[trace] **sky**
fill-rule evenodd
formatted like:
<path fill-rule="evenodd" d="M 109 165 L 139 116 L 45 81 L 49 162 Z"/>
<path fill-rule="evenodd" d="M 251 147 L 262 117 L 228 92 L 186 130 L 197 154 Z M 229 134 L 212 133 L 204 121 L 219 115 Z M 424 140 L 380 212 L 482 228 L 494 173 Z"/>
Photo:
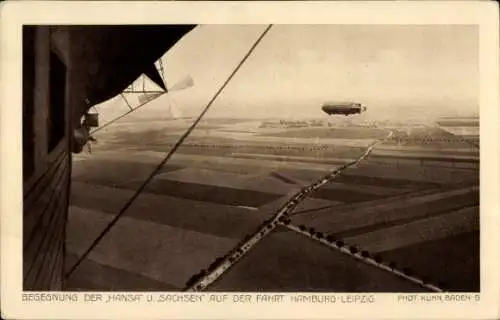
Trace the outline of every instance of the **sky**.
<path fill-rule="evenodd" d="M 368 110 L 365 116 L 369 119 L 390 118 L 427 117 L 471 115 L 478 112 L 479 77 L 478 64 L 478 29 L 474 26 L 432 25 L 274 25 L 256 48 L 210 109 L 206 117 L 239 117 L 260 118 L 271 117 L 292 118 L 325 116 L 320 109 L 323 102 L 334 100 L 352 100 L 367 105 Z M 162 59 L 165 66 L 165 76 L 169 87 L 189 74 L 194 80 L 193 87 L 165 95 L 152 102 L 141 111 L 142 116 L 153 117 L 164 115 L 169 106 L 175 108 L 177 115 L 190 116 L 197 115 L 213 96 L 265 29 L 266 25 L 203 25 L 196 28 L 168 51 Z"/>

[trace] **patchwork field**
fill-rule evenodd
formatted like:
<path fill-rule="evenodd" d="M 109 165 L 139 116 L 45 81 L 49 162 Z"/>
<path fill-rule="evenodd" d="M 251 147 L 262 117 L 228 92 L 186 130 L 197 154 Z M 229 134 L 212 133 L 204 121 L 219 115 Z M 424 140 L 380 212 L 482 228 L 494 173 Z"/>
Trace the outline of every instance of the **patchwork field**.
<path fill-rule="evenodd" d="M 183 290 L 202 269 L 206 274 L 236 250 L 242 250 L 242 241 L 270 222 L 280 207 L 290 202 L 294 195 L 336 169 L 342 170 L 336 177 L 301 201 L 279 226 L 261 239 L 218 278 L 205 289 L 216 291 L 273 291 L 424 292 L 428 289 L 377 266 L 345 254 L 319 241 L 319 236 L 350 250 L 375 258 L 423 281 L 451 291 L 479 291 L 479 150 L 469 139 L 450 133 L 451 128 L 439 125 L 398 129 L 386 127 L 368 128 L 358 126 L 299 128 L 260 128 L 258 122 L 229 119 L 208 119 L 200 125 L 145 188 L 124 214 L 72 274 L 67 284 L 67 290 L 149 290 L 174 291 Z M 140 187 L 189 125 L 189 119 L 136 124 L 129 131 L 124 123 L 99 133 L 91 154 L 83 153 L 74 157 L 72 190 L 67 242 L 68 258 L 67 268 L 71 267 Z M 366 158 L 359 159 L 372 143 L 376 143 Z M 378 142 L 392 133 L 388 139 Z"/>
<path fill-rule="evenodd" d="M 405 281 L 382 270 L 378 270 L 370 266 L 342 254 L 292 231 L 278 230 L 265 238 L 229 272 L 221 277 L 219 281 L 208 289 L 212 291 L 244 291 L 257 292 L 261 291 L 310 292 L 418 292 L 422 289 L 413 283 Z M 286 264 L 289 268 L 283 268 Z"/>

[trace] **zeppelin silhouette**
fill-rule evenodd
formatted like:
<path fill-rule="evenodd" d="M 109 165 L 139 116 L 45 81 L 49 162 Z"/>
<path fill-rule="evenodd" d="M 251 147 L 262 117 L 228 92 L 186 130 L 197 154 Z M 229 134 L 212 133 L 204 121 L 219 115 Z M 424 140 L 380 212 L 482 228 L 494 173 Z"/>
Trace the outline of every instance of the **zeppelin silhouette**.
<path fill-rule="evenodd" d="M 322 105 L 322 110 L 329 115 L 344 115 L 346 116 L 354 114 L 360 114 L 366 111 L 366 107 L 359 103 L 351 102 L 327 102 Z"/>

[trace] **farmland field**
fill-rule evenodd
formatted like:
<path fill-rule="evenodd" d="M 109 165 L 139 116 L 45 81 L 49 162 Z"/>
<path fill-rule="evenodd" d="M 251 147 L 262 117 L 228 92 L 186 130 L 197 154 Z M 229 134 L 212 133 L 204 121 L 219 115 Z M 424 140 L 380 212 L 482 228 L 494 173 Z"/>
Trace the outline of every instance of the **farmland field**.
<path fill-rule="evenodd" d="M 470 138 L 453 134 L 450 125 L 464 125 L 462 120 L 427 126 L 401 127 L 384 124 L 368 127 L 352 124 L 292 128 L 245 119 L 206 119 L 197 127 L 149 183 L 97 246 L 69 278 L 66 290 L 127 290 L 176 291 L 185 289 L 191 277 L 238 249 L 242 241 L 267 224 L 281 206 L 290 202 L 292 196 L 337 169 L 342 170 L 332 180 L 310 194 L 289 213 L 289 227 L 281 225 L 260 240 L 217 279 L 206 288 L 210 291 L 424 292 L 428 289 L 340 252 L 294 229 L 313 230 L 366 254 L 391 264 L 409 274 L 449 291 L 479 291 L 479 151 Z M 72 190 L 67 244 L 69 268 L 144 183 L 190 124 L 191 119 L 135 123 L 129 131 L 125 123 L 96 134 L 98 143 L 92 146 L 92 153 L 74 155 Z M 373 148 L 366 158 L 360 158 L 373 142 Z"/>

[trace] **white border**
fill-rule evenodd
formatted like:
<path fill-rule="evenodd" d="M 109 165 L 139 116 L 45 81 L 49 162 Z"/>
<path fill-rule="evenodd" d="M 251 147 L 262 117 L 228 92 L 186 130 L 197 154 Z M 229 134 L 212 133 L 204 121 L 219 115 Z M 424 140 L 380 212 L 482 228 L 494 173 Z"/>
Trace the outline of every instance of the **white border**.
<path fill-rule="evenodd" d="M 498 9 L 496 2 L 456 2 L 452 1 L 434 2 L 199 2 L 26 2 L 2 3 L 0 13 L 1 73 L 0 94 L 0 145 L 1 273 L 1 303 L 2 316 L 9 319 L 43 318 L 52 319 L 80 319 L 103 318 L 144 319 L 149 318 L 190 319 L 209 318 L 218 319 L 279 318 L 300 319 L 375 318 L 390 319 L 411 318 L 482 319 L 500 317 L 499 237 L 500 225 L 499 185 L 500 175 L 499 87 L 498 74 L 499 70 Z M 146 24 L 184 23 L 211 24 L 428 24 L 480 24 L 480 54 L 481 188 L 481 288 L 481 301 L 477 303 L 424 303 L 406 304 L 398 303 L 395 294 L 376 294 L 376 304 L 293 304 L 274 304 L 264 305 L 223 303 L 219 304 L 132 304 L 52 303 L 23 305 L 21 301 L 22 231 L 21 127 L 21 48 L 20 25 L 25 24 Z"/>

